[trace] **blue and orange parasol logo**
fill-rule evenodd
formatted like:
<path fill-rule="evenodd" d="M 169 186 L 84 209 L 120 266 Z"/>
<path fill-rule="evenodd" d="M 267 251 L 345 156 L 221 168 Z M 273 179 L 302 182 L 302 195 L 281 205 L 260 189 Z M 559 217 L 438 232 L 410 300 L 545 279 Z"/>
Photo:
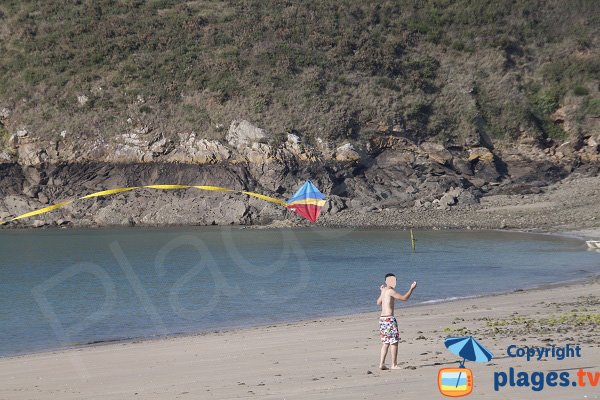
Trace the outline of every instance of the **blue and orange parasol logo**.
<path fill-rule="evenodd" d="M 458 368 L 445 368 L 438 371 L 438 386 L 440 391 L 444 396 L 453 397 L 460 397 L 468 395 L 472 392 L 474 384 L 472 371 L 464 366 L 466 360 L 477 362 L 488 362 L 493 358 L 493 354 L 471 336 L 464 337 L 449 337 L 445 339 L 444 344 L 449 351 L 463 358 Z"/>

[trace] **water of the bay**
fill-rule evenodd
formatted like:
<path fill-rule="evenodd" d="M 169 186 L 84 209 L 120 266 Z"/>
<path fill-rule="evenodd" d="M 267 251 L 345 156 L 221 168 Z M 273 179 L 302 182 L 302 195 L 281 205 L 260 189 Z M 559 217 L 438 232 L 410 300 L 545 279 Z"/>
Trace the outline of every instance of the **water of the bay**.
<path fill-rule="evenodd" d="M 416 252 L 412 253 L 409 233 L 401 230 L 308 229 L 278 230 L 194 227 L 159 229 L 38 230 L 0 231 L 0 356 L 53 349 L 95 342 L 225 329 L 376 310 L 375 302 L 386 273 L 393 272 L 398 276 L 398 291 L 405 291 L 413 280 L 418 281 L 418 287 L 409 304 L 494 293 L 583 278 L 600 272 L 600 253 L 587 251 L 584 241 L 568 237 L 495 231 L 416 231 Z"/>

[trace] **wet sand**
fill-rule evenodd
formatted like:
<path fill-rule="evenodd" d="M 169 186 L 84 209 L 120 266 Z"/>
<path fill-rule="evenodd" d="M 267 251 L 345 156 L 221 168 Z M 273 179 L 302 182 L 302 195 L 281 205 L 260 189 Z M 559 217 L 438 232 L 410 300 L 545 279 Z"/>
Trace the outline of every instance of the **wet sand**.
<path fill-rule="evenodd" d="M 572 398 L 600 398 L 600 387 L 546 387 L 540 393 L 524 387 L 505 387 L 496 392 L 493 386 L 493 372 L 507 372 L 511 366 L 517 371 L 569 371 L 575 381 L 578 368 L 600 373 L 600 280 L 596 278 L 583 282 L 443 303 L 421 305 L 396 310 L 402 338 L 399 348 L 400 371 L 380 371 L 377 367 L 380 347 L 375 299 L 370 313 L 190 336 L 108 344 L 0 359 L 0 399 L 211 399 L 249 398 L 300 399 L 365 399 L 394 397 L 419 400 L 441 398 L 437 388 L 437 375 L 440 368 L 458 366 L 458 358 L 444 349 L 443 340 L 448 335 L 474 335 L 497 356 L 488 364 L 466 363 L 473 371 L 475 386 L 471 398 L 499 399 Z M 581 345 L 581 357 L 559 360 L 551 358 L 535 361 L 507 357 L 507 346 L 563 346 L 568 343 Z"/>

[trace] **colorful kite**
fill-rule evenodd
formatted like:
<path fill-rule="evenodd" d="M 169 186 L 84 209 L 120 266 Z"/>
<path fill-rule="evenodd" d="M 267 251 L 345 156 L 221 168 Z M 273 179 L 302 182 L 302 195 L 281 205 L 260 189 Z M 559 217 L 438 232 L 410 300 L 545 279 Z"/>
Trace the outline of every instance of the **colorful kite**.
<path fill-rule="evenodd" d="M 325 202 L 325 196 L 308 180 L 294 195 L 287 203 L 281 200 L 268 196 L 257 193 L 245 191 L 238 191 L 231 189 L 215 186 L 174 185 L 162 184 L 120 188 L 105 190 L 89 194 L 73 200 L 69 200 L 57 203 L 47 207 L 26 213 L 12 218 L 5 221 L 0 221 L 0 225 L 13 221 L 29 217 L 46 213 L 60 208 L 79 200 L 112 195 L 137 189 L 158 189 L 165 190 L 193 188 L 203 190 L 229 192 L 236 192 L 274 203 L 293 210 L 298 214 L 312 222 L 316 221 Z"/>
<path fill-rule="evenodd" d="M 287 201 L 287 208 L 291 209 L 304 218 L 312 222 L 315 222 L 319 216 L 322 208 L 325 203 L 325 197 L 310 181 L 306 181 L 302 187 Z"/>

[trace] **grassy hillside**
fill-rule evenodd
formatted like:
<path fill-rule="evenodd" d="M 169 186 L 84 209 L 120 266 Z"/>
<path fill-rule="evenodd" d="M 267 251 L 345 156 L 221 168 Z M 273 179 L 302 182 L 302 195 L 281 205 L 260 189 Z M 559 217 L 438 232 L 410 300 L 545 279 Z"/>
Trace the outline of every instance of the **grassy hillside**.
<path fill-rule="evenodd" d="M 447 143 L 468 143 L 483 132 L 493 138 L 515 139 L 522 136 L 566 138 L 565 127 L 552 121 L 549 116 L 566 103 L 574 106 L 570 134 L 588 130 L 590 117 L 600 116 L 599 84 L 600 80 L 600 2 L 593 0 L 476 0 L 328 1 L 234 0 L 230 1 L 104 0 L 33 1 L 5 0 L 0 3 L 0 105 L 13 111 L 4 126 L 10 133 L 23 126 L 38 137 L 57 137 L 62 130 L 77 135 L 114 135 L 140 125 L 167 135 L 193 130 L 208 138 L 222 138 L 232 118 L 245 118 L 282 136 L 293 130 L 309 143 L 317 136 L 339 140 L 357 140 L 388 132 L 423 138 L 432 137 Z"/>

